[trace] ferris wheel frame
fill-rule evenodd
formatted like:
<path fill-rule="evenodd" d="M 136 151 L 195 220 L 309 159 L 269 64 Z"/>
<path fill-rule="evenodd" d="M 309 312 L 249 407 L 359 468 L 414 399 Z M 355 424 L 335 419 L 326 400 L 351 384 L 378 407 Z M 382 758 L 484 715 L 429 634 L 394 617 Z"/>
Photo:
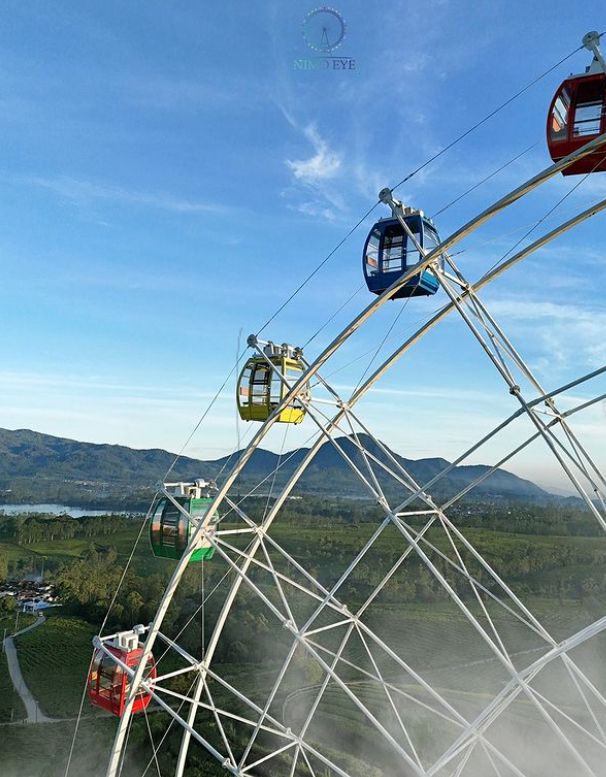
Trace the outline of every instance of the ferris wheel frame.
<path fill-rule="evenodd" d="M 354 393 L 346 402 L 323 380 L 319 372 L 328 359 L 415 274 L 426 267 L 432 266 L 456 244 L 491 218 L 575 162 L 605 145 L 605 132 L 579 150 L 554 164 L 513 190 L 455 232 L 369 304 L 324 350 L 308 367 L 294 385 L 287 385 L 287 394 L 269 419 L 261 426 L 220 488 L 202 522 L 192 534 L 188 549 L 177 563 L 150 627 L 139 668 L 122 667 L 131 677 L 130 691 L 122 716 L 119 720 L 106 774 L 110 777 L 118 777 L 134 700 L 139 689 L 144 688 L 154 699 L 183 729 L 182 742 L 175 769 L 175 777 L 183 777 L 190 742 L 193 737 L 224 765 L 227 771 L 239 775 L 245 774 L 195 730 L 195 719 L 206 679 L 212 672 L 211 666 L 216 648 L 226 622 L 243 582 L 250 583 L 247 576 L 269 528 L 292 490 L 325 441 L 334 442 L 331 434 L 352 411 L 355 405 L 402 355 L 451 312 L 457 310 L 507 382 L 510 393 L 519 394 L 519 388 L 501 369 L 482 342 L 482 321 L 496 329 L 504 347 L 527 371 L 539 394 L 533 402 L 545 401 L 553 402 L 553 396 L 564 389 L 547 392 L 538 384 L 505 335 L 476 296 L 477 291 L 537 250 L 584 221 L 606 208 L 606 198 L 570 219 L 505 261 L 474 284 L 468 283 L 454 262 L 450 261 L 451 276 L 440 275 L 441 284 L 449 298 L 449 302 L 390 355 Z M 243 513 L 228 496 L 229 489 L 276 421 L 281 411 L 296 399 L 301 400 L 320 431 L 317 439 L 297 467 L 260 525 L 249 527 L 253 542 L 238 564 L 232 561 L 221 546 L 221 531 L 209 532 L 213 517 L 223 502 Z M 162 622 L 187 565 L 201 537 L 213 544 L 218 554 L 228 561 L 236 574 L 201 661 L 189 656 L 174 642 L 161 632 Z M 158 637 L 188 661 L 197 677 L 192 695 L 185 700 L 189 707 L 185 716 L 178 715 L 159 694 L 157 689 L 143 680 L 145 661 Z M 523 692 L 524 677 L 533 677 L 545 662 L 567 654 L 574 644 L 606 629 L 606 617 L 595 622 L 585 633 L 576 635 L 564 644 L 555 645 L 549 657 L 530 664 L 518 679 L 512 678 L 509 686 L 498 694 L 483 720 L 464 723 L 473 727 L 474 735 L 480 736 L 487 719 L 504 703 L 511 703 L 512 693 Z M 580 495 L 606 531 L 606 522 L 582 487 L 566 457 L 550 437 L 547 429 L 537 427 L 536 435 L 543 437 Z M 334 396 L 335 416 L 330 418 L 302 396 L 310 380 L 315 375 Z M 417 498 L 425 500 L 433 512 L 439 509 L 425 490 L 446 474 L 442 473 L 423 487 L 399 473 L 403 480 L 411 489 L 411 494 L 394 512 L 402 511 Z M 454 742 L 450 751 L 444 754 L 440 768 L 461 751 L 462 741 Z M 406 528 L 402 532 L 412 548 L 419 553 L 419 540 Z M 367 483 L 379 502 L 381 495 L 370 478 L 357 470 L 358 477 Z M 517 414 L 532 411 L 532 403 L 520 398 L 522 406 Z M 471 299 L 479 315 L 474 320 L 465 305 Z M 316 654 L 316 658 L 325 671 L 331 672 L 329 664 Z M 589 458 L 590 481 L 599 479 Z M 344 777 L 350 776 L 331 762 L 329 767 Z M 179 510 L 187 515 L 183 507 L 171 499 Z M 418 774 L 435 774 L 438 768 L 432 770 Z M 271 718 L 265 710 L 262 720 Z"/>

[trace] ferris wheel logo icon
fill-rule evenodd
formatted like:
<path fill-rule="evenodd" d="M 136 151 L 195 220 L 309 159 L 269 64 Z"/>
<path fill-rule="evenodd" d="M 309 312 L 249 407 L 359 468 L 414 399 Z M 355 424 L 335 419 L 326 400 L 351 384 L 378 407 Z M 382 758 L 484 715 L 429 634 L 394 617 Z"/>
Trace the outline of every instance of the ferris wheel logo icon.
<path fill-rule="evenodd" d="M 345 37 L 346 27 L 344 20 L 338 11 L 331 7 L 323 6 L 310 11 L 303 20 L 303 38 L 310 49 L 328 56 L 340 46 Z"/>

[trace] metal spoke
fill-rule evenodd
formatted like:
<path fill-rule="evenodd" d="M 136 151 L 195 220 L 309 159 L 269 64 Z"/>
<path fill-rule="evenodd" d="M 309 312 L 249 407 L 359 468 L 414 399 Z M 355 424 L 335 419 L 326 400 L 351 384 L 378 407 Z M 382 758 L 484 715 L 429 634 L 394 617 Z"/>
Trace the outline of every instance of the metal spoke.
<path fill-rule="evenodd" d="M 302 773 L 323 777 L 325 768 L 338 777 L 355 777 L 346 753 L 337 757 L 326 743 L 315 742 L 317 723 L 336 696 L 405 770 L 420 777 L 466 777 L 480 762 L 493 777 L 534 777 L 521 754 L 498 738 L 499 726 L 524 703 L 578 773 L 595 777 L 594 751 L 606 751 L 606 697 L 573 651 L 606 632 L 606 616 L 562 638 L 544 625 L 540 608 L 507 581 L 471 532 L 462 530 L 451 508 L 534 442 L 541 439 L 601 528 L 606 532 L 606 478 L 570 419 L 605 398 L 605 393 L 584 399 L 562 412 L 555 398 L 606 374 L 606 366 L 548 392 L 478 294 L 499 276 L 569 230 L 606 209 L 606 199 L 585 210 L 498 265 L 472 284 L 447 252 L 476 229 L 576 161 L 606 144 L 606 133 L 509 193 L 455 232 L 429 253 L 420 249 L 420 261 L 359 313 L 313 361 L 302 360 L 302 373 L 290 380 L 265 354 L 259 340 L 253 346 L 280 385 L 279 400 L 224 479 L 203 519 L 197 522 L 165 488 L 161 493 L 192 524 L 188 548 L 178 561 L 149 629 L 140 664 L 134 669 L 112 658 L 129 678 L 129 690 L 111 754 L 106 777 L 120 777 L 137 693 L 148 693 L 172 726 L 183 732 L 174 777 L 184 777 L 190 741 L 195 740 L 232 775 L 252 777 L 276 768 L 292 777 Z M 411 347 L 455 311 L 517 404 L 516 410 L 426 482 L 419 483 L 353 408 Z M 481 648 L 479 655 L 505 679 L 467 710 L 449 688 L 440 687 L 395 641 L 373 617 L 403 577 L 419 569 Z M 347 556 L 327 573 L 315 574 L 315 565 L 273 534 L 274 524 L 297 484 L 324 444 L 332 450 L 380 515 Z M 349 397 L 343 398 L 324 376 L 333 357 L 401 289 L 425 269 L 433 271 L 450 301 L 398 346 L 369 377 L 365 373 Z M 216 563 L 224 565 L 230 578 L 208 645 L 202 643 L 199 657 L 183 647 L 181 636 L 199 609 L 173 639 L 162 631 L 163 620 L 193 554 L 202 540 L 213 549 Z M 218 660 L 217 649 L 243 591 L 280 635 L 259 687 L 252 692 Z M 316 429 L 310 445 L 282 486 L 277 474 L 295 453 L 279 457 L 277 466 L 251 486 L 241 475 L 285 409 L 296 402 Z M 506 431 L 517 432 L 523 418 L 532 430 L 454 494 L 434 490 L 452 471 Z M 299 654 L 318 672 L 319 681 L 295 690 L 307 703 L 300 719 L 293 713 L 298 735 L 287 724 L 292 677 L 297 678 Z M 564 703 L 537 682 L 547 667 L 560 670 L 574 694 L 574 703 Z M 154 680 L 144 677 L 146 659 L 159 639 L 176 661 Z M 415 713 L 445 734 L 429 758 L 415 729 Z M 373 564 L 384 543 L 393 540 L 388 562 L 354 593 L 362 570 Z M 256 520 L 247 513 L 247 500 L 269 481 L 269 492 Z M 534 640 L 530 649 L 518 650 L 506 630 L 508 621 Z M 167 734 L 155 746 L 147 711 L 145 720 L 153 751 L 151 762 L 160 776 L 158 752 Z M 215 529 L 213 516 L 226 514 L 239 523 Z M 195 680 L 183 694 L 176 689 L 187 676 Z M 200 719 L 210 720 L 216 734 L 208 736 Z M 306 388 L 314 383 L 314 394 L 310 399 Z M 248 535 L 245 548 L 238 535 Z"/>

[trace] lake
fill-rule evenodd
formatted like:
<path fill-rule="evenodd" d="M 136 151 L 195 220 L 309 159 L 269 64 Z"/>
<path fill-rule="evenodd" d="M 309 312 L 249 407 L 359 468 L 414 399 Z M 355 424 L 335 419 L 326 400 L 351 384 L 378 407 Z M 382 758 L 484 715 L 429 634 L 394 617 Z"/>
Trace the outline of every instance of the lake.
<path fill-rule="evenodd" d="M 116 511 L 109 509 L 105 509 L 101 510 L 97 509 L 49 503 L 44 503 L 40 504 L 8 504 L 0 505 L 0 514 L 11 515 L 26 513 L 40 513 L 56 515 L 68 514 L 72 517 L 77 518 L 85 516 L 100 516 L 110 514 L 124 515 L 133 514 L 141 514 L 134 511 Z"/>

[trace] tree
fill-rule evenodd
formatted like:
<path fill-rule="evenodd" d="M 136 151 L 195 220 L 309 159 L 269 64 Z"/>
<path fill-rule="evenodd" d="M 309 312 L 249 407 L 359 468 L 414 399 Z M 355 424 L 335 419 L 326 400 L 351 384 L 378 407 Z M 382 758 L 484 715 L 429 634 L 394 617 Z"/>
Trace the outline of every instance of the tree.
<path fill-rule="evenodd" d="M 134 624 L 138 619 L 139 613 L 144 604 L 144 599 L 138 591 L 131 591 L 128 595 L 126 601 L 126 609 L 132 623 Z"/>
<path fill-rule="evenodd" d="M 17 604 L 13 596 L 5 596 L 0 599 L 0 614 L 7 615 L 12 613 L 16 610 Z"/>

